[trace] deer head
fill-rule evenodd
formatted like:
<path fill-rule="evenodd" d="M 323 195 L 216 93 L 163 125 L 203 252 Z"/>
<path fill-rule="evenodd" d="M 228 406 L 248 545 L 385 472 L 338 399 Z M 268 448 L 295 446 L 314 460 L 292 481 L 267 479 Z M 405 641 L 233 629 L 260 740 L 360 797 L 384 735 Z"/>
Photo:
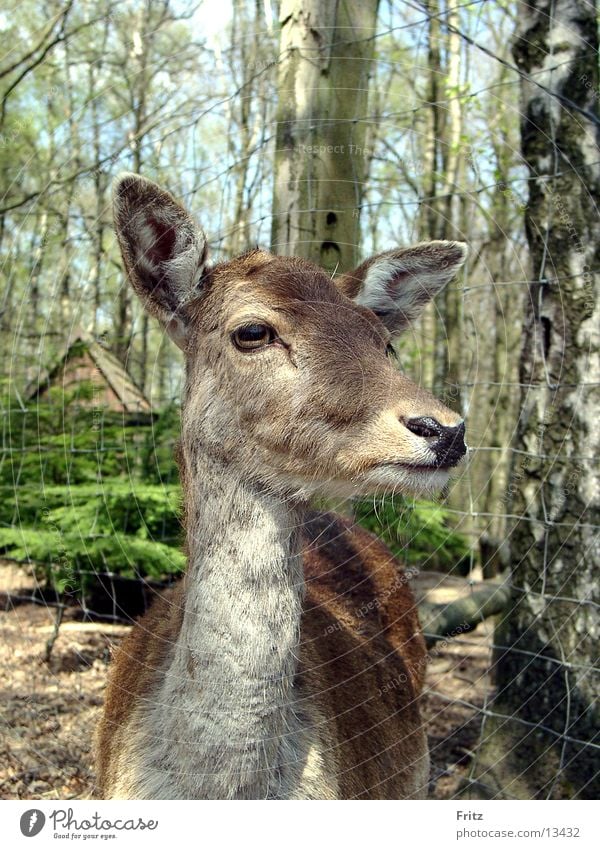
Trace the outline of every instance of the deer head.
<path fill-rule="evenodd" d="M 117 180 L 115 191 L 115 228 L 130 281 L 148 311 L 159 320 L 186 358 L 186 379 L 182 410 L 182 447 L 187 467 L 201 451 L 232 465 L 241 476 L 280 494 L 323 492 L 336 495 L 361 494 L 391 490 L 415 493 L 432 492 L 446 484 L 450 471 L 466 453 L 462 419 L 400 372 L 392 355 L 391 340 L 413 321 L 426 303 L 450 281 L 465 260 L 466 248 L 461 242 L 434 241 L 376 255 L 334 282 L 317 266 L 300 258 L 279 257 L 259 249 L 215 266 L 208 266 L 206 236 L 172 196 L 147 180 L 128 173 Z"/>

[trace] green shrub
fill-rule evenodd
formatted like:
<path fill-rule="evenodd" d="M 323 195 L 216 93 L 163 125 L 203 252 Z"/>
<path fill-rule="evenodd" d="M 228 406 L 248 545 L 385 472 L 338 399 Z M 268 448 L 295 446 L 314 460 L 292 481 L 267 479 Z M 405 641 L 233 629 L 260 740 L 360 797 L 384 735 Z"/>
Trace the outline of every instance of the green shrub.
<path fill-rule="evenodd" d="M 147 430 L 141 454 L 143 469 L 144 479 L 155 483 L 170 484 L 179 480 L 178 468 L 175 459 L 175 449 L 180 430 L 180 410 L 177 405 L 172 404 L 163 410 L 157 420 Z"/>
<path fill-rule="evenodd" d="M 25 411 L 16 402 L 4 399 L 0 451 L 0 552 L 10 558 L 38 564 L 40 577 L 60 591 L 69 590 L 77 594 L 93 592 L 96 572 L 110 572 L 123 577 L 163 578 L 182 570 L 185 560 L 181 550 L 180 493 L 172 451 L 178 432 L 178 413 L 173 409 L 153 424 L 128 426 L 122 415 L 80 407 L 79 402 L 88 395 L 83 383 L 72 396 L 52 389 L 43 400 L 29 402 Z"/>
<path fill-rule="evenodd" d="M 415 565 L 432 570 L 466 572 L 470 563 L 470 549 L 467 538 L 451 527 L 448 512 L 443 505 L 428 501 L 413 500 L 396 496 L 377 501 L 363 501 L 356 505 L 355 515 L 360 524 L 383 540 L 397 557 L 408 565 Z"/>
<path fill-rule="evenodd" d="M 181 572 L 185 565 L 185 556 L 181 550 L 157 541 L 115 532 L 108 535 L 91 536 L 86 538 L 78 534 L 63 534 L 56 528 L 45 530 L 22 527 L 0 529 L 0 551 L 6 556 L 28 563 L 33 562 L 38 566 L 38 577 L 43 577 L 52 588 L 60 592 L 71 592 L 78 595 L 90 593 L 93 588 L 96 573 L 110 573 L 127 578 L 146 578 L 161 579 Z"/>

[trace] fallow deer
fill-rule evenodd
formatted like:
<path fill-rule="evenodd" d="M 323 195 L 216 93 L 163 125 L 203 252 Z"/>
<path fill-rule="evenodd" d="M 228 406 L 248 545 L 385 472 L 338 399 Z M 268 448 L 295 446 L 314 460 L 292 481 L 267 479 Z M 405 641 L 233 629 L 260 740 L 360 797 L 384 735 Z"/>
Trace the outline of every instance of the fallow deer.
<path fill-rule="evenodd" d="M 279 799 L 418 798 L 427 795 L 429 753 L 418 704 L 427 659 L 414 600 L 400 564 L 379 540 L 347 519 L 309 510 L 308 501 L 315 493 L 338 497 L 394 492 L 430 495 L 442 488 L 465 453 L 463 420 L 401 373 L 392 360 L 391 340 L 454 275 L 466 258 L 462 243 L 435 241 L 379 254 L 335 281 L 310 261 L 254 250 L 229 262 L 208 266 L 206 237 L 172 196 L 147 180 L 127 173 L 115 185 L 115 226 L 129 280 L 142 301 L 186 355 L 179 460 L 183 488 L 188 569 L 178 588 L 155 602 L 116 652 L 97 740 L 98 794 L 104 798 L 187 799 Z"/>

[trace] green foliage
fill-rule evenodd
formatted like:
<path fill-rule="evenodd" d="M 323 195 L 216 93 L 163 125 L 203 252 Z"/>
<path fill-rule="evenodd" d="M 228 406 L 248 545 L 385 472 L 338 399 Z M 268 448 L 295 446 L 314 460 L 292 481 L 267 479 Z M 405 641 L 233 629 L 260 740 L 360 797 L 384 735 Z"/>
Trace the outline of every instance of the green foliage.
<path fill-rule="evenodd" d="M 376 502 L 370 501 L 360 502 L 356 508 L 356 516 L 360 524 L 383 540 L 397 557 L 406 563 L 433 570 L 463 572 L 470 562 L 470 550 L 467 539 L 449 525 L 449 513 L 442 505 L 427 501 L 415 501 L 397 496 Z"/>
<path fill-rule="evenodd" d="M 33 562 L 39 565 L 38 576 L 44 576 L 50 585 L 59 592 L 89 593 L 93 587 L 97 573 L 110 573 L 129 578 L 139 577 L 160 578 L 181 572 L 185 564 L 185 555 L 179 550 L 156 540 L 150 540 L 116 532 L 102 536 L 93 536 L 86 538 L 78 534 L 63 534 L 57 526 L 47 530 L 23 528 L 0 528 L 0 549 L 6 556 L 26 562 Z"/>
<path fill-rule="evenodd" d="M 170 483 L 178 480 L 178 471 L 174 456 L 175 447 L 180 427 L 180 411 L 178 405 L 171 404 L 161 412 L 160 418 L 148 429 L 142 451 L 142 461 L 144 468 L 145 479 L 159 483 Z"/>
<path fill-rule="evenodd" d="M 29 402 L 25 411 L 14 401 L 5 400 L 0 452 L 0 552 L 5 556 L 38 565 L 39 576 L 57 590 L 88 594 L 94 591 L 97 573 L 109 572 L 124 577 L 162 578 L 181 571 L 184 565 L 180 516 L 181 498 L 172 451 L 178 432 L 178 412 L 172 409 L 152 424 L 127 426 L 122 416 L 81 406 L 89 394 L 84 383 L 71 395 L 51 390 L 43 401 Z"/>
<path fill-rule="evenodd" d="M 147 539 L 159 539 L 174 544 L 178 542 L 180 534 L 179 510 L 180 504 L 180 492 L 177 486 L 170 487 L 151 485 L 125 478 L 107 478 L 95 484 L 85 484 L 69 486 L 50 486 L 41 491 L 26 487 L 15 490 L 8 487 L 0 487 L 0 523 L 5 524 L 31 525 L 44 523 L 59 528 L 62 533 L 87 537 L 94 534 L 117 531 Z"/>

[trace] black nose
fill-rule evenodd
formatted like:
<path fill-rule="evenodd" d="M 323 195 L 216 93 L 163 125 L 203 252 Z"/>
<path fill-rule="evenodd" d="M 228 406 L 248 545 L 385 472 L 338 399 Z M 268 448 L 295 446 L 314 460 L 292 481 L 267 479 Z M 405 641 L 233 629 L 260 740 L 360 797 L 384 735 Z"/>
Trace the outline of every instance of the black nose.
<path fill-rule="evenodd" d="M 436 456 L 435 466 L 443 467 L 456 465 L 465 454 L 467 449 L 464 441 L 465 433 L 464 421 L 455 426 L 445 426 L 432 417 L 419 417 L 406 420 L 405 425 L 411 432 L 418 436 L 432 439 L 428 447 L 433 451 Z"/>

